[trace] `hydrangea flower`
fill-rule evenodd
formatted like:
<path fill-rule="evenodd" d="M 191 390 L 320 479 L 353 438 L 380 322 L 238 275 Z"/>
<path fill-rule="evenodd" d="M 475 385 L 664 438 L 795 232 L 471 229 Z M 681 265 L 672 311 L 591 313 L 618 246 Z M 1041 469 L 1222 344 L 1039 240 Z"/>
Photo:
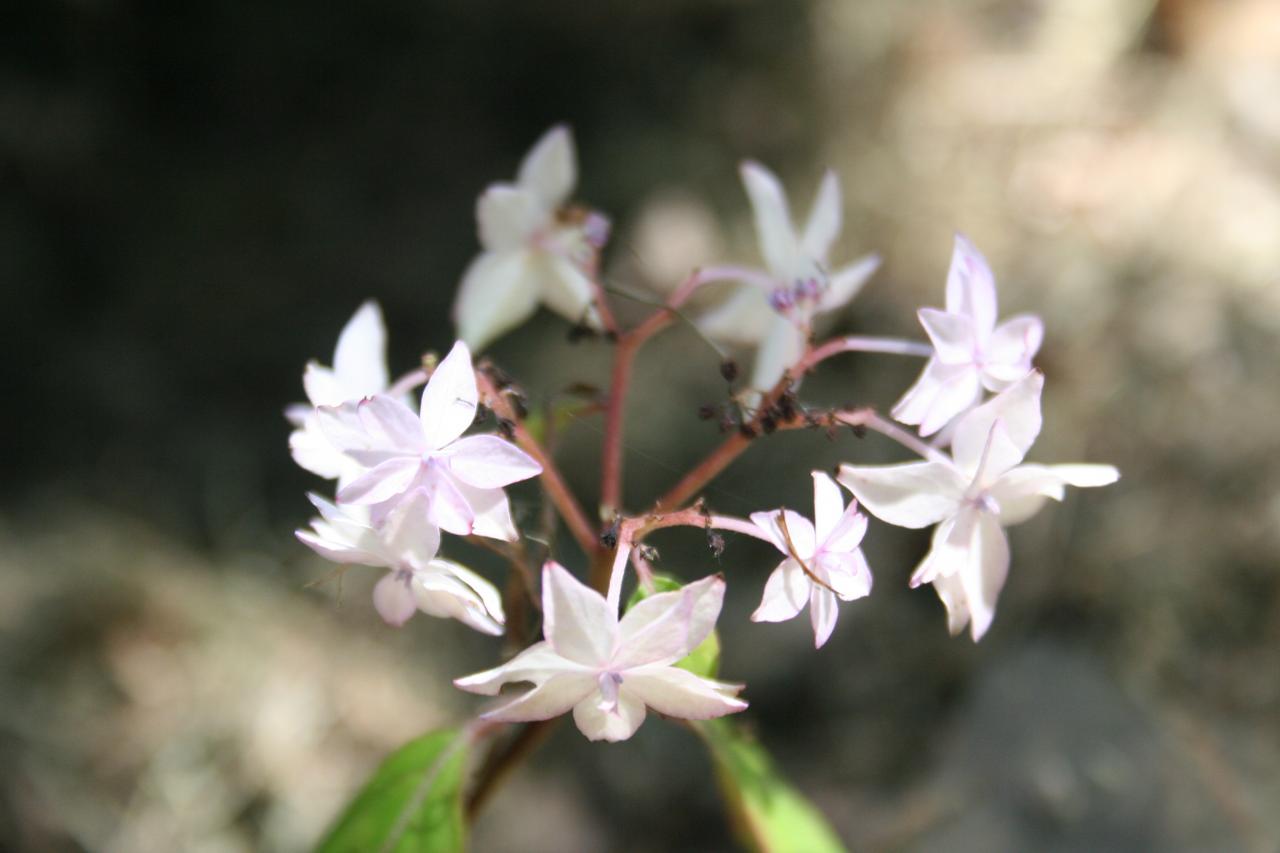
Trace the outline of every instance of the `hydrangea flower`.
<path fill-rule="evenodd" d="M 379 525 L 398 504 L 419 495 L 423 498 L 427 520 L 449 532 L 515 541 L 518 536 L 503 487 L 542 473 L 538 463 L 514 445 L 494 435 L 462 436 L 476 417 L 478 391 L 469 350 L 460 340 L 432 374 L 423 392 L 419 414 L 414 412 L 403 401 L 379 394 L 354 403 L 318 408 L 320 426 L 332 444 L 362 466 L 362 472 L 338 491 L 338 502 L 373 506 L 374 523 Z"/>
<path fill-rule="evenodd" d="M 956 235 L 946 288 L 946 311 L 923 307 L 917 314 L 936 351 L 917 381 L 893 408 L 892 415 L 902 423 L 918 425 L 922 436 L 932 435 L 982 400 L 983 389 L 998 392 L 1028 374 L 1043 337 L 1043 323 L 1038 317 L 1022 314 L 997 325 L 997 300 L 994 277 L 984 257 L 964 236 Z"/>
<path fill-rule="evenodd" d="M 312 493 L 309 498 L 321 515 L 312 520 L 312 530 L 297 530 L 296 537 L 323 557 L 341 563 L 353 563 L 391 569 L 374 587 L 373 598 L 376 611 L 389 625 L 402 626 L 417 610 L 436 617 L 453 618 L 484 634 L 502 635 L 505 618 L 499 592 L 485 579 L 458 563 L 436 557 L 441 539 L 440 530 L 428 522 L 421 496 L 401 504 L 379 528 L 371 525 L 368 507 L 335 505 Z"/>
<path fill-rule="evenodd" d="M 464 273 L 453 311 L 459 337 L 476 350 L 528 319 L 540 303 L 571 321 L 598 327 L 600 320 L 593 303 L 594 291 L 586 270 L 607 237 L 607 221 L 600 216 L 563 210 L 577 180 L 573 140 L 567 127 L 558 125 L 545 134 L 523 160 L 515 183 L 493 183 L 479 198 L 476 213 L 482 250 Z"/>
<path fill-rule="evenodd" d="M 828 253 L 841 228 L 842 206 L 839 180 L 833 171 L 826 172 L 803 231 L 798 233 L 792 221 L 784 188 L 774 174 L 760 164 L 749 161 L 741 166 L 741 175 L 753 209 L 757 236 L 767 269 L 757 280 L 746 283 L 719 307 L 704 314 L 697 323 L 707 336 L 726 343 L 758 347 L 750 385 L 761 392 L 772 388 L 788 368 L 800 359 L 814 316 L 846 306 L 880 264 L 879 256 L 868 255 L 834 272 L 829 271 Z"/>
<path fill-rule="evenodd" d="M 948 611 L 949 630 L 955 635 L 968 624 L 975 642 L 989 629 L 1009 565 L 1008 543 L 1003 528 L 1030 519 L 1048 499 L 1062 500 L 1066 486 L 1097 487 L 1114 483 L 1120 475 L 1114 466 L 1085 464 L 1050 465 L 1021 464 L 1040 431 L 1043 375 L 1035 370 L 959 420 L 952 439 L 952 463 L 939 460 L 887 466 L 840 466 L 838 478 L 869 512 L 888 523 L 913 529 L 937 524 L 930 550 L 911 578 L 912 587 L 931 582 Z"/>
<path fill-rule="evenodd" d="M 361 305 L 341 331 L 330 368 L 313 361 L 308 363 L 304 372 L 303 383 L 310 405 L 296 404 L 286 409 L 286 415 L 297 429 L 290 435 L 289 444 L 293 459 L 303 468 L 322 477 L 343 481 L 358 472 L 359 467 L 328 440 L 319 426 L 315 406 L 334 406 L 386 391 L 390 382 L 386 361 L 386 333 L 382 314 L 376 302 L 370 300 Z"/>
<path fill-rule="evenodd" d="M 846 508 L 838 485 L 824 472 L 814 471 L 812 475 L 814 484 L 814 522 L 790 510 L 752 513 L 751 519 L 786 557 L 771 574 L 766 583 L 761 603 L 751 617 L 753 621 L 779 622 L 793 619 L 809 604 L 816 649 L 822 647 L 831 635 L 838 618 L 837 600 L 849 601 L 869 595 L 872 585 L 872 574 L 859 546 L 867 528 L 867 518 L 857 511 L 857 502 L 852 500 Z"/>
<path fill-rule="evenodd" d="M 558 563 L 548 562 L 543 569 L 542 594 L 545 640 L 530 647 L 500 667 L 454 681 L 461 690 L 495 696 L 507 682 L 531 682 L 534 687 L 481 716 L 486 719 L 513 722 L 551 719 L 572 709 L 577 727 L 591 740 L 623 741 L 631 736 L 643 722 L 647 707 L 667 716 L 688 719 L 707 719 L 743 710 L 748 704 L 736 697 L 742 686 L 706 679 L 674 666 L 711 633 L 723 603 L 724 580 L 715 575 L 675 591 L 651 595 L 629 609 L 621 619 L 601 594 L 581 583 Z"/>

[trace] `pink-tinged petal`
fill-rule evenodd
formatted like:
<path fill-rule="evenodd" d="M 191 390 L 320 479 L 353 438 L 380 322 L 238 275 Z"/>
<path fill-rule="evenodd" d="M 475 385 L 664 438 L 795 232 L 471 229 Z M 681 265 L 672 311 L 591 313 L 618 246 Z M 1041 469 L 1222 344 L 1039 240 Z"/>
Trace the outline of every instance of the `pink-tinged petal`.
<path fill-rule="evenodd" d="M 383 620 L 389 625 L 400 627 L 416 612 L 417 606 L 411 586 L 411 576 L 406 572 L 393 571 L 386 574 L 375 586 L 373 592 L 373 600 L 375 608 Z"/>
<path fill-rule="evenodd" d="M 589 680 L 594 678 L 593 673 L 579 664 L 566 660 L 555 652 L 547 642 L 539 642 L 529 647 L 501 666 L 453 680 L 454 685 L 462 690 L 483 695 L 497 695 L 503 686 L 509 683 L 527 682 L 541 684 L 556 676 L 568 674 L 584 675 Z"/>
<path fill-rule="evenodd" d="M 1041 429 L 1041 415 L 1040 402 L 1044 379 L 1042 374 L 1035 371 L 967 414 L 957 423 L 952 441 L 952 453 L 958 467 L 965 472 L 975 472 L 986 449 L 994 422 L 1000 421 L 1020 460 L 1032 446 Z"/>
<path fill-rule="evenodd" d="M 539 295 L 538 289 L 530 279 L 531 251 L 520 250 L 500 253 L 484 252 L 473 261 L 464 274 L 453 308 L 453 317 L 459 338 L 478 351 L 483 349 L 492 341 L 529 319 L 536 311 Z"/>
<path fill-rule="evenodd" d="M 503 489 L 479 489 L 459 480 L 453 483 L 465 500 L 474 516 L 472 523 L 472 534 L 479 536 L 511 542 L 519 541 L 519 533 L 513 521 L 509 501 Z"/>
<path fill-rule="evenodd" d="M 420 411 L 421 428 L 427 450 L 438 450 L 456 439 L 473 423 L 478 403 L 478 392 L 470 352 L 465 343 L 459 340 L 435 369 L 423 392 Z"/>
<path fill-rule="evenodd" d="M 400 564 L 423 569 L 434 559 L 439 549 L 441 538 L 440 529 L 430 521 L 430 508 L 423 493 L 415 490 L 410 492 L 389 511 L 377 533 L 389 553 L 395 554 Z"/>
<path fill-rule="evenodd" d="M 594 678 L 588 674 L 570 674 L 555 676 L 511 701 L 480 715 L 481 719 L 508 722 L 524 722 L 544 720 L 559 716 L 596 693 Z"/>
<path fill-rule="evenodd" d="M 963 519 L 958 516 L 944 520 L 935 529 L 932 536 L 930 550 L 916 567 L 909 580 L 909 586 L 913 589 L 925 584 L 934 583 L 940 578 L 956 575 L 964 568 L 967 552 L 968 531 L 973 523 L 972 515 L 962 513 Z M 957 534 L 957 520 L 964 520 L 960 530 Z"/>
<path fill-rule="evenodd" d="M 848 552 L 823 554 L 816 558 L 813 568 L 835 592 L 841 600 L 849 601 L 869 595 L 873 584 L 872 574 L 861 549 Z"/>
<path fill-rule="evenodd" d="M 921 434 L 927 436 L 939 431 L 958 415 L 979 401 L 981 394 L 981 386 L 977 368 L 972 365 L 947 365 L 932 357 L 927 363 L 918 380 L 895 405 L 892 411 L 893 417 L 902 423 L 919 425 Z"/>
<path fill-rule="evenodd" d="M 815 638 L 815 648 L 820 648 L 827 642 L 835 628 L 838 617 L 838 605 L 836 597 L 829 591 L 815 586 L 811 594 L 810 603 L 810 616 Z"/>
<path fill-rule="evenodd" d="M 775 510 L 775 511 L 751 513 L 750 519 L 759 528 L 768 535 L 770 539 L 783 554 L 803 560 L 809 559 L 816 551 L 816 539 L 813 525 L 807 518 L 791 510 Z"/>
<path fill-rule="evenodd" d="M 723 577 L 709 576 L 675 591 L 649 596 L 628 610 L 619 623 L 617 652 L 614 656 L 613 667 L 628 668 L 653 664 L 666 665 L 682 659 L 703 642 L 713 629 L 722 607 L 725 587 Z"/>
<path fill-rule="evenodd" d="M 734 696 L 742 687 L 699 677 L 686 670 L 674 667 L 663 667 L 637 671 L 626 674 L 620 690 L 620 699 L 630 695 L 655 711 L 666 716 L 680 719 L 701 720 L 714 718 L 741 711 L 747 707 L 747 703 Z"/>
<path fill-rule="evenodd" d="M 834 272 L 830 277 L 827 288 L 820 297 L 817 312 L 823 313 L 843 307 L 854 299 L 881 264 L 881 257 L 877 254 L 873 253 L 864 256 Z"/>
<path fill-rule="evenodd" d="M 600 328 L 600 319 L 594 305 L 594 288 L 583 270 L 568 258 L 558 254 L 542 253 L 530 267 L 536 277 L 540 298 L 547 308 L 572 323 L 584 323 L 593 328 Z"/>
<path fill-rule="evenodd" d="M 973 470 L 962 469 L 963 474 L 972 478 L 973 482 L 981 488 L 986 488 L 1006 472 L 1018 465 L 1023 460 L 1024 452 L 1011 438 L 1002 420 L 997 420 L 993 424 L 978 464 Z"/>
<path fill-rule="evenodd" d="M 549 560 L 543 567 L 542 598 L 544 621 L 544 635 L 554 650 L 563 657 L 587 666 L 602 666 L 610 660 L 619 636 L 617 618 L 602 595 L 574 578 L 564 567 Z"/>
<path fill-rule="evenodd" d="M 497 436 L 491 435 L 475 435 L 462 438 L 448 445 L 442 453 L 450 470 L 456 478 L 479 489 L 494 489 L 537 476 L 542 472 L 541 466 L 521 449 Z"/>
<path fill-rule="evenodd" d="M 984 382 L 990 390 L 999 391 L 1021 378 L 1032 369 L 1032 361 L 1041 346 L 1044 332 L 1043 323 L 1040 318 L 1032 315 L 1020 315 L 1004 322 L 995 329 L 985 348 Z"/>
<path fill-rule="evenodd" d="M 437 559 L 430 564 L 429 568 L 450 573 L 469 588 L 476 596 L 480 604 L 493 621 L 501 625 L 505 623 L 505 616 L 501 594 L 493 584 L 475 572 L 451 560 Z"/>
<path fill-rule="evenodd" d="M 486 608 L 475 590 L 450 571 L 444 569 L 438 563 L 433 570 L 415 573 L 412 590 L 417 608 L 426 614 L 440 618 L 452 618 L 480 632 L 493 636 L 501 636 L 504 631 L 503 622 Z M 473 576 L 476 581 L 483 582 L 478 576 Z"/>
<path fill-rule="evenodd" d="M 334 562 L 347 564 L 354 563 L 383 567 L 390 567 L 385 559 L 357 547 L 344 539 L 329 525 L 317 521 L 313 525 L 313 530 L 300 529 L 295 531 L 296 538 L 322 557 Z"/>
<path fill-rule="evenodd" d="M 750 384 L 753 389 L 762 392 L 766 392 L 774 387 L 789 369 L 795 366 L 803 355 L 805 344 L 805 337 L 799 328 L 787 317 L 775 314 L 766 334 L 761 342 L 755 358 Z"/>
<path fill-rule="evenodd" d="M 832 244 L 840 232 L 842 220 L 842 202 L 839 178 L 833 170 L 827 170 L 824 174 L 807 221 L 801 243 L 804 253 L 816 261 L 825 261 Z"/>
<path fill-rule="evenodd" d="M 800 250 L 792 224 L 784 189 L 772 172 L 755 162 L 747 161 L 742 164 L 740 171 L 743 182 L 752 205 L 758 239 L 762 253 L 771 271 L 779 275 L 790 275 L 797 262 Z"/>
<path fill-rule="evenodd" d="M 323 437 L 337 450 L 341 453 L 383 451 L 389 451 L 390 448 L 374 448 L 372 440 L 366 433 L 358 411 L 358 401 L 351 401 L 335 406 L 319 406 L 314 410 L 315 423 Z"/>
<path fill-rule="evenodd" d="M 760 604 L 750 617 L 753 622 L 778 622 L 787 621 L 798 615 L 809 601 L 812 582 L 794 559 L 788 558 L 781 563 L 770 575 L 766 582 Z"/>
<path fill-rule="evenodd" d="M 422 431 L 418 416 L 401 400 L 382 394 L 364 398 L 356 404 L 356 413 L 375 456 L 384 452 L 405 455 L 418 455 L 428 449 L 423 440 Z M 361 457 L 369 455 L 349 450 L 353 457 L 365 464 L 374 464 Z"/>
<path fill-rule="evenodd" d="M 620 691 L 616 702 L 605 703 L 598 690 L 574 705 L 574 720 L 580 731 L 590 740 L 616 742 L 630 738 L 643 722 L 645 717 L 645 706 L 641 700 L 625 691 Z"/>
<path fill-rule="evenodd" d="M 347 395 L 334 370 L 312 361 L 305 366 L 303 378 L 303 386 L 309 400 L 313 406 L 336 406 L 348 401 L 358 399 L 362 394 Z"/>
<path fill-rule="evenodd" d="M 766 296 L 758 286 L 747 284 L 740 286 L 727 298 L 698 318 L 697 325 L 704 334 L 717 341 L 744 346 L 754 346 L 761 343 L 778 317 L 769 305 Z"/>
<path fill-rule="evenodd" d="M 850 552 L 856 549 L 864 537 L 868 526 L 867 517 L 858 511 L 857 500 L 851 500 L 835 527 L 824 542 L 819 547 L 819 551 L 836 552 Z"/>
<path fill-rule="evenodd" d="M 1059 501 L 1063 499 L 1066 485 L 1081 487 L 1105 486 L 1116 481 L 1119 475 L 1114 467 L 1105 465 L 1061 465 L 1057 466 L 1023 465 L 1006 472 L 990 487 L 989 494 L 998 507 L 1000 524 L 1007 527 L 1018 524 L 1034 516 L 1048 499 Z"/>
<path fill-rule="evenodd" d="M 387 460 L 366 472 L 339 490 L 337 497 L 340 503 L 345 503 L 369 505 L 381 503 L 396 497 L 408 489 L 418 475 L 422 463 L 416 458 L 400 457 Z"/>
<path fill-rule="evenodd" d="M 305 426 L 306 422 L 312 418 L 314 414 L 314 406 L 310 404 L 296 403 L 287 405 L 284 411 L 284 415 L 289 424 L 294 427 L 300 429 Z"/>
<path fill-rule="evenodd" d="M 517 179 L 520 186 L 534 193 L 545 208 L 549 210 L 562 205 L 568 198 L 576 184 L 577 175 L 576 158 L 571 132 L 566 125 L 556 125 L 544 134 L 526 156 L 520 166 Z"/>
<path fill-rule="evenodd" d="M 362 304 L 343 329 L 339 337 L 334 356 L 334 372 L 344 394 L 343 399 L 331 401 L 337 403 L 382 392 L 387 389 L 389 378 L 386 362 L 386 331 L 381 311 L 377 303 L 371 300 Z"/>
<path fill-rule="evenodd" d="M 308 410 L 309 419 L 303 427 L 292 432 L 288 442 L 291 455 L 297 465 L 308 471 L 326 479 L 335 479 L 343 475 L 347 469 L 356 463 L 332 445 L 320 430 L 312 412 Z"/>
<path fill-rule="evenodd" d="M 939 361 L 945 364 L 969 365 L 975 361 L 976 337 L 974 322 L 971 317 L 961 314 L 953 314 L 932 308 L 921 308 L 917 313 L 918 318 L 933 345 Z"/>
<path fill-rule="evenodd" d="M 1067 484 L 1076 487 L 1101 487 L 1113 484 L 1119 480 L 1121 474 L 1115 466 L 1101 464 L 1088 464 L 1074 463 L 1048 466 L 1048 470 Z"/>
<path fill-rule="evenodd" d="M 500 183 L 491 185 L 482 193 L 477 202 L 476 213 L 480 242 L 486 251 L 499 253 L 521 250 L 546 217 L 546 212 L 534 194 L 523 188 Z"/>
<path fill-rule="evenodd" d="M 415 490 L 423 491 L 427 502 L 429 519 L 442 529 L 456 535 L 471 535 L 474 531 L 475 515 L 465 493 L 461 492 L 460 486 L 438 462 L 433 461 L 414 485 Z"/>
<path fill-rule="evenodd" d="M 837 477 L 840 483 L 850 489 L 864 508 L 885 522 L 906 528 L 922 528 L 936 523 L 954 514 L 958 507 L 967 484 L 953 467 L 942 462 L 931 461 L 887 466 L 861 466 L 841 465 Z"/>
<path fill-rule="evenodd" d="M 967 598 L 960 573 L 946 576 L 938 576 L 932 583 L 936 593 L 946 608 L 948 620 L 948 631 L 953 636 L 958 635 L 970 621 L 970 617 Z"/>
<path fill-rule="evenodd" d="M 1010 557 L 1007 540 L 999 521 L 989 513 L 979 513 L 970 546 L 969 554 L 970 564 L 960 574 L 965 592 L 970 619 L 971 636 L 976 643 L 988 630 L 994 617 L 998 597 L 1007 577 Z"/>
<path fill-rule="evenodd" d="M 812 471 L 811 475 L 814 489 L 814 523 L 816 542 L 821 546 L 840 522 L 845 510 L 844 499 L 839 487 L 831 477 L 822 471 Z"/>
<path fill-rule="evenodd" d="M 986 260 L 967 238 L 956 234 L 946 287 L 946 308 L 948 313 L 966 315 L 972 318 L 979 338 L 985 340 L 994 328 L 997 315 L 997 304 L 994 277 Z"/>

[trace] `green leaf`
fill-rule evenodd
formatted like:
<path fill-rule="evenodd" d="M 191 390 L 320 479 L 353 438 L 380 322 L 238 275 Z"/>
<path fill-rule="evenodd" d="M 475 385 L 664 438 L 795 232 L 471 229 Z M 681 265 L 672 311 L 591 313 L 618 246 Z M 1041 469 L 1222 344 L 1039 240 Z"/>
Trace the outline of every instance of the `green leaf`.
<path fill-rule="evenodd" d="M 717 632 L 713 630 L 703 642 L 675 665 L 701 677 L 714 679 L 718 672 L 720 657 L 720 645 Z M 627 603 L 628 610 L 640 601 L 652 594 L 679 590 L 683 587 L 682 583 L 672 577 L 654 574 L 654 590 L 650 592 L 641 587 L 636 588 Z"/>
<path fill-rule="evenodd" d="M 846 849 L 819 810 L 779 774 L 766 750 L 732 720 L 721 718 L 694 723 L 693 727 L 710 749 L 721 789 L 735 826 L 745 843 L 762 853 L 838 853 Z"/>
<path fill-rule="evenodd" d="M 347 808 L 318 849 L 319 853 L 439 853 L 465 850 L 466 832 L 462 806 L 462 791 L 469 741 L 465 734 L 455 728 L 431 732 L 403 746 L 386 759 Z"/>

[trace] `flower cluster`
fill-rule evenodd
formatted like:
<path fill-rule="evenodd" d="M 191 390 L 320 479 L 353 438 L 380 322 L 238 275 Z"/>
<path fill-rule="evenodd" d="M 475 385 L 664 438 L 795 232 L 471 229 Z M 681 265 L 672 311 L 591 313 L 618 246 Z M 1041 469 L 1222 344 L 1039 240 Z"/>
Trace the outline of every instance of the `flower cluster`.
<path fill-rule="evenodd" d="M 874 254 L 832 271 L 827 260 L 841 227 L 841 189 L 834 173 L 824 175 L 805 227 L 796 229 L 779 179 L 759 164 L 745 163 L 740 173 L 752 208 L 764 267 L 721 265 L 694 270 L 651 317 L 630 330 L 618 326 L 598 277 L 608 218 L 569 202 L 578 174 L 569 130 L 558 126 L 541 139 L 521 164 L 515 183 L 495 183 L 481 194 L 477 211 L 482 252 L 464 273 L 453 312 L 459 339 L 445 357 L 392 381 L 385 361 L 386 333 L 377 305 L 364 304 L 340 333 L 331 368 L 311 362 L 303 376 L 308 403 L 289 407 L 291 453 L 302 468 L 335 482 L 335 500 L 311 495 L 319 516 L 297 537 L 325 559 L 384 569 L 373 590 L 374 607 L 387 623 L 398 626 L 420 611 L 525 645 L 524 627 L 540 612 L 542 638 L 499 667 L 454 681 L 463 690 L 495 697 L 510 683 L 531 686 L 500 697 L 481 719 L 506 723 L 545 720 L 569 712 L 588 739 L 619 740 L 632 736 L 649 711 L 694 721 L 742 711 L 741 689 L 687 663 L 714 632 L 724 597 L 726 578 L 716 574 L 665 592 L 658 589 L 646 535 L 669 526 L 701 527 L 718 555 L 726 532 L 755 537 L 783 555 L 766 580 L 752 621 L 782 623 L 808 610 L 816 648 L 827 643 L 836 628 L 840 604 L 871 595 L 873 574 L 860 548 L 871 516 L 908 529 L 935 526 L 931 549 L 909 579 L 912 587 L 931 583 L 945 607 L 952 634 L 968 627 L 975 642 L 989 630 L 1011 560 L 1004 528 L 1024 521 L 1070 486 L 1101 487 L 1119 478 L 1111 465 L 1033 465 L 1024 461 L 1040 431 L 1043 376 L 1032 364 L 1044 335 L 1040 319 L 1025 315 L 998 322 L 995 279 L 986 261 L 967 239 L 957 236 L 945 287 L 945 310 L 923 308 L 918 315 L 928 342 L 859 337 L 817 338 L 816 320 L 849 304 L 881 262 Z M 705 335 L 728 345 L 755 349 L 755 369 L 735 401 L 738 430 L 642 514 L 627 517 L 619 505 L 626 394 L 631 362 L 644 342 L 666 328 L 697 288 L 726 281 L 738 289 L 694 319 Z M 615 345 L 614 386 L 607 392 L 601 465 L 602 527 L 595 525 L 509 397 L 512 383 L 472 361 L 471 347 L 480 348 L 530 317 L 540 304 L 584 327 L 608 332 Z M 884 467 L 842 464 L 835 478 L 815 470 L 812 519 L 783 506 L 738 518 L 712 512 L 697 495 L 754 437 L 782 429 L 847 427 L 881 432 L 922 459 Z M 826 359 L 848 351 L 926 357 L 922 375 L 890 411 L 897 423 L 870 409 L 816 409 L 799 402 L 799 380 Z M 507 485 L 540 477 L 544 497 L 579 544 L 589 584 L 550 557 L 542 564 L 540 589 L 505 492 Z M 491 541 L 523 579 L 526 613 L 508 627 L 502 600 L 491 581 L 440 554 L 445 534 Z M 642 597 L 628 608 L 621 606 L 625 575 L 633 564 Z M 479 412 L 492 409 L 503 435 L 473 432 Z M 425 383 L 416 407 L 411 394 Z"/>

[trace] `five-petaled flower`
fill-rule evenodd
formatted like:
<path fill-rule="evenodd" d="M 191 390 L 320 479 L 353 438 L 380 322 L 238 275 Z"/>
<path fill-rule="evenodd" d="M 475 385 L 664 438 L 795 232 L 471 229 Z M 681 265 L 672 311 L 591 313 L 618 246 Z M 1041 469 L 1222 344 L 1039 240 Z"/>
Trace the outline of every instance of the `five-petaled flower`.
<path fill-rule="evenodd" d="M 593 303 L 594 290 L 587 272 L 607 235 L 607 222 L 600 215 L 563 210 L 576 182 L 576 164 L 572 138 L 567 127 L 558 125 L 545 134 L 523 160 L 515 183 L 494 183 L 479 197 L 476 213 L 483 252 L 475 258 L 464 274 L 453 310 L 459 337 L 477 351 L 530 317 L 540 303 L 573 322 L 599 326 L 599 317 Z"/>
<path fill-rule="evenodd" d="M 994 277 L 984 257 L 964 236 L 956 235 L 946 286 L 946 311 L 923 307 L 917 314 L 935 349 L 917 382 L 902 397 L 891 412 L 902 423 L 918 425 L 922 435 L 932 435 L 980 401 L 984 390 L 1000 391 L 1028 374 L 1043 337 L 1043 323 L 1037 316 L 1019 315 L 997 325 L 997 300 Z"/>
<path fill-rule="evenodd" d="M 697 322 L 704 334 L 727 343 L 758 347 L 750 387 L 767 392 L 801 358 L 814 316 L 846 306 L 880 264 L 878 255 L 868 255 L 834 272 L 829 271 L 827 255 L 840 230 L 842 218 L 840 184 L 834 172 L 826 172 L 803 232 L 799 234 L 792 222 L 785 191 L 775 175 L 760 164 L 748 161 L 741 166 L 741 175 L 753 208 L 757 235 L 767 271 L 744 285 L 720 306 L 703 315 Z"/>
<path fill-rule="evenodd" d="M 503 487 L 540 474 L 541 465 L 521 450 L 498 436 L 484 434 L 462 437 L 477 415 L 478 391 L 469 351 L 460 340 L 435 369 L 423 392 L 419 414 L 415 414 L 403 401 L 379 394 L 354 403 L 318 408 L 319 424 L 332 444 L 364 468 L 362 473 L 338 490 L 338 502 L 372 506 L 374 524 L 379 525 L 399 503 L 421 495 L 427 520 L 446 531 L 459 535 L 475 535 L 514 541 L 518 536 Z"/>
<path fill-rule="evenodd" d="M 310 405 L 296 404 L 286 409 L 286 415 L 296 428 L 288 440 L 293 459 L 303 468 L 327 479 L 338 479 L 341 485 L 360 472 L 359 466 L 331 443 L 320 428 L 315 407 L 337 405 L 387 391 L 389 380 L 386 358 L 386 332 L 381 312 L 376 302 L 370 300 L 361 305 L 340 333 L 331 368 L 312 361 L 307 364 L 302 380 Z"/>
<path fill-rule="evenodd" d="M 937 524 L 930 550 L 911 578 L 912 587 L 931 582 L 948 611 L 949 628 L 954 635 L 968 624 L 975 642 L 983 636 L 991 624 L 1009 564 L 1008 544 L 1003 528 L 1029 519 L 1049 499 L 1062 500 L 1066 486 L 1095 487 L 1114 483 L 1120 475 L 1113 466 L 1084 464 L 1051 465 L 1021 464 L 1040 431 L 1043 375 L 1035 370 L 959 420 L 952 441 L 952 463 L 941 460 L 886 466 L 840 466 L 838 478 L 870 512 L 888 523 L 913 529 Z"/>
<path fill-rule="evenodd" d="M 320 555 L 335 562 L 359 564 L 390 569 L 376 585 L 373 594 L 375 608 L 388 625 L 402 626 L 417 610 L 436 617 L 453 618 L 481 632 L 497 636 L 503 632 L 504 616 L 500 593 L 488 581 L 463 566 L 437 557 L 441 537 L 439 529 L 427 521 L 427 515 L 420 496 L 400 504 L 378 528 L 370 524 L 368 507 L 333 504 L 314 494 L 309 497 L 321 516 L 312 520 L 312 530 L 297 530 L 297 537 Z"/>
<path fill-rule="evenodd" d="M 702 678 L 673 665 L 697 647 L 712 631 L 723 602 L 724 580 L 714 575 L 674 591 L 652 595 L 630 608 L 621 619 L 602 595 L 581 583 L 558 563 L 548 562 L 543 569 L 542 594 L 545 640 L 530 647 L 500 667 L 454 681 L 460 689 L 495 696 L 505 683 L 530 681 L 535 687 L 483 714 L 482 718 L 509 722 L 545 720 L 573 710 L 576 725 L 590 740 L 627 740 L 645 720 L 646 706 L 666 716 L 688 719 L 707 719 L 743 710 L 748 704 L 735 697 L 742 686 Z"/>
<path fill-rule="evenodd" d="M 820 648 L 830 637 L 838 618 L 837 599 L 848 601 L 869 595 L 872 585 L 872 574 L 859 546 L 867 528 L 867 518 L 858 512 L 856 500 L 845 507 L 839 487 L 827 474 L 816 471 L 812 473 L 814 484 L 814 522 L 790 510 L 752 513 L 751 519 L 786 557 L 771 574 L 766 584 L 760 605 L 751 617 L 753 621 L 777 622 L 793 619 L 809 604 L 816 647 Z"/>

